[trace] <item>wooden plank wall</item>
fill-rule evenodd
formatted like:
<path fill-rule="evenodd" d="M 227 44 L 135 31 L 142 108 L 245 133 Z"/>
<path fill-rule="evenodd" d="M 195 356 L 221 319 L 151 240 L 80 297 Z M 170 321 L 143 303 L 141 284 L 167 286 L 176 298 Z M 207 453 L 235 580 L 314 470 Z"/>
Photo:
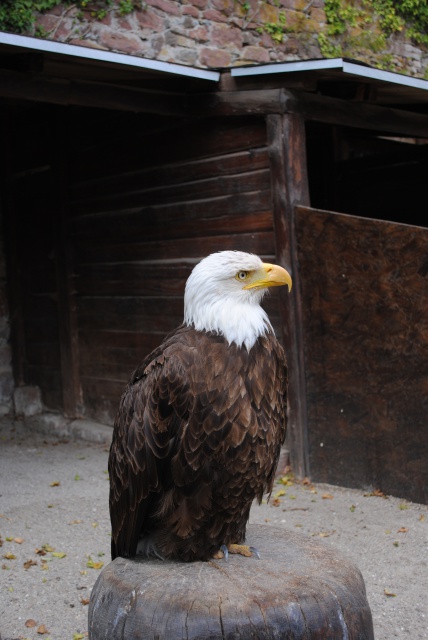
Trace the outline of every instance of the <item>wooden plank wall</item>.
<path fill-rule="evenodd" d="M 55 218 L 57 210 L 56 191 L 53 169 L 52 124 L 51 115 L 41 109 L 30 110 L 16 106 L 3 115 L 3 150 L 7 159 L 7 167 L 2 177 L 3 215 L 7 261 L 7 271 L 15 380 L 16 384 L 38 385 L 41 389 L 44 404 L 52 409 L 62 409 L 62 389 L 60 369 L 60 348 L 57 303 L 57 274 L 55 256 Z"/>
<path fill-rule="evenodd" d="M 182 322 L 184 284 L 193 266 L 202 257 L 217 250 L 234 249 L 249 251 L 274 260 L 274 246 L 269 163 L 266 142 L 266 127 L 264 119 L 256 118 L 222 121 L 172 122 L 127 115 L 120 120 L 116 137 L 97 134 L 87 145 L 87 138 L 76 130 L 70 170 L 71 198 L 70 226 L 74 250 L 79 338 L 80 373 L 85 409 L 88 415 L 106 423 L 112 422 L 124 386 L 132 371 L 147 353 L 158 344 L 165 334 Z M 278 329 L 278 302 L 274 295 L 268 303 L 269 311 Z"/>
<path fill-rule="evenodd" d="M 314 480 L 355 487 L 371 487 L 422 503 L 428 502 L 428 317 L 427 310 L 428 288 L 428 229 L 420 228 L 299 207 L 296 216 L 303 308 L 311 476 Z"/>

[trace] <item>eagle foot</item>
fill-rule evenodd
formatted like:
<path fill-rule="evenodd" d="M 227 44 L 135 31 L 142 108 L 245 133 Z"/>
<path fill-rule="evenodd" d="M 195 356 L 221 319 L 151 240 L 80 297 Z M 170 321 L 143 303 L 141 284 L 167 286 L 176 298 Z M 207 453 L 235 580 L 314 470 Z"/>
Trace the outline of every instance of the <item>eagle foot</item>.
<path fill-rule="evenodd" d="M 252 557 L 253 555 L 260 559 L 260 555 L 258 551 L 255 547 L 250 546 L 241 544 L 236 544 L 232 543 L 227 546 L 226 545 L 222 545 L 217 553 L 212 556 L 216 559 L 220 559 L 224 558 L 227 562 L 229 555 L 229 553 L 234 554 L 238 554 L 242 555 L 246 557 Z"/>

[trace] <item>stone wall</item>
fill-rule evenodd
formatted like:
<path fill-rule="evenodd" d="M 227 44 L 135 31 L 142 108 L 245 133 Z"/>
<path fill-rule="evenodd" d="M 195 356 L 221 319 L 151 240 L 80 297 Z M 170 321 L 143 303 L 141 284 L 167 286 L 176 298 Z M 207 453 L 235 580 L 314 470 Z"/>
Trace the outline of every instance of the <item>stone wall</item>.
<path fill-rule="evenodd" d="M 341 36 L 327 37 L 327 26 L 323 0 L 155 0 L 135 1 L 132 12 L 121 15 L 120 4 L 116 1 L 113 7 L 100 13 L 100 5 L 95 1 L 82 10 L 72 5 L 59 5 L 46 14 L 39 15 L 32 34 L 64 42 L 113 51 L 165 61 L 206 68 L 215 68 L 249 64 L 343 56 L 352 57 L 372 65 L 421 77 L 426 77 L 428 65 L 428 53 L 405 39 L 405 31 L 387 38 L 381 32 L 378 18 L 374 13 L 368 27 L 366 13 L 372 11 L 367 3 L 362 6 L 366 17 L 350 25 Z"/>

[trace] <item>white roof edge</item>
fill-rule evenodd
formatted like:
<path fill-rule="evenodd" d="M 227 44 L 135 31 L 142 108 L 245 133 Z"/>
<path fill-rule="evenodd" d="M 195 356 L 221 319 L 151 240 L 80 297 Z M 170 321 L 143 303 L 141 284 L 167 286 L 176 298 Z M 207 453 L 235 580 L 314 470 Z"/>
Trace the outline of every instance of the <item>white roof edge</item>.
<path fill-rule="evenodd" d="M 344 61 L 343 66 L 343 71 L 350 74 L 363 76 L 365 77 L 397 84 L 428 90 L 428 81 L 410 76 L 402 74 L 386 71 L 365 66 L 354 63 Z"/>
<path fill-rule="evenodd" d="M 341 58 L 333 58 L 329 59 L 325 59 L 298 61 L 243 67 L 236 67 L 231 70 L 231 75 L 235 77 L 240 77 L 256 75 L 274 74 L 325 69 L 340 69 L 345 73 L 387 82 L 421 89 L 428 90 L 428 80 L 413 77 L 398 73 L 377 69 L 361 64 L 345 61 Z"/>
<path fill-rule="evenodd" d="M 291 72 L 333 68 L 343 68 L 343 58 L 332 58 L 330 59 L 307 60 L 251 66 L 235 67 L 231 69 L 231 75 L 234 77 L 239 77 L 255 75 L 259 75 L 283 73 Z"/>
<path fill-rule="evenodd" d="M 82 58 L 151 70 L 172 74 L 218 82 L 220 78 L 220 72 L 195 68 L 193 67 L 139 57 L 81 46 L 8 33 L 4 32 L 0 32 L 0 44 L 4 44 L 19 47 L 40 51 L 66 55 Z"/>

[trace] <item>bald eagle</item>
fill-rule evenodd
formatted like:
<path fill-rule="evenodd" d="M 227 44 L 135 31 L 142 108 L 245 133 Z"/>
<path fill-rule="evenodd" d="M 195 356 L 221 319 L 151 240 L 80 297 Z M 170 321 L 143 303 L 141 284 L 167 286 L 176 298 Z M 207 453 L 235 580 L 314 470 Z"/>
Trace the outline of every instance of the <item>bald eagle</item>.
<path fill-rule="evenodd" d="M 263 263 L 258 256 L 236 251 L 225 251 L 211 254 L 196 265 L 186 283 L 184 302 L 184 323 L 165 339 L 142 363 L 133 374 L 121 399 L 115 423 L 109 458 L 110 495 L 110 512 L 112 528 L 112 558 L 142 556 L 188 561 L 211 559 L 221 548 L 225 551 L 243 543 L 252 502 L 272 490 L 274 476 L 286 430 L 287 367 L 284 352 L 260 303 L 269 287 L 287 285 L 291 290 L 291 277 L 283 267 Z"/>

